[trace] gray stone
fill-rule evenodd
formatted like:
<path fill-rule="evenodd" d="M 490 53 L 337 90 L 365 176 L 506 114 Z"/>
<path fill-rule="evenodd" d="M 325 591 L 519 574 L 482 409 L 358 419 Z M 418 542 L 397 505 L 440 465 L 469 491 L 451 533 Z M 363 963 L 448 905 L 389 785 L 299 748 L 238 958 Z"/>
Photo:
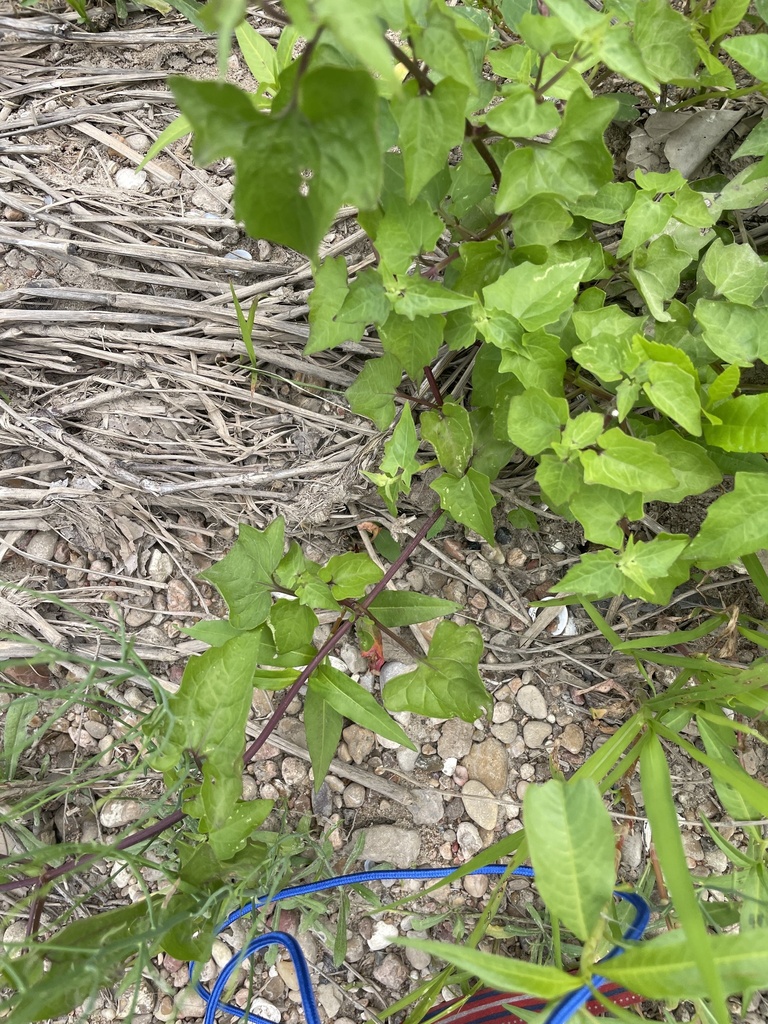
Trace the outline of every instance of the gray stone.
<path fill-rule="evenodd" d="M 34 533 L 26 547 L 26 552 L 32 560 L 36 560 L 51 561 L 58 541 L 58 535 L 53 531 L 42 531 Z"/>
<path fill-rule="evenodd" d="M 362 857 L 375 862 L 387 862 L 400 869 L 410 868 L 418 863 L 421 849 L 421 839 L 417 831 L 390 825 L 378 825 L 366 829 Z M 351 839 L 353 846 L 355 837 Z"/>
<path fill-rule="evenodd" d="M 333 986 L 329 984 L 317 985 L 316 992 L 317 999 L 324 1010 L 329 1020 L 336 1020 L 342 1005 L 342 1001 Z"/>
<path fill-rule="evenodd" d="M 480 827 L 490 831 L 495 828 L 498 817 L 498 808 L 492 793 L 480 781 L 470 780 L 463 787 L 461 796 L 466 812 Z"/>
<path fill-rule="evenodd" d="M 511 703 L 507 701 L 499 701 L 494 704 L 492 715 L 492 720 L 494 724 L 501 724 L 510 721 L 514 715 L 514 709 Z"/>
<path fill-rule="evenodd" d="M 402 771 L 409 773 L 413 771 L 419 756 L 419 751 L 404 747 L 400 747 L 397 751 L 396 756 L 398 765 Z"/>
<path fill-rule="evenodd" d="M 366 797 L 366 791 L 364 787 L 357 783 L 352 783 L 346 787 L 343 796 L 343 802 L 345 807 L 352 808 L 356 808 L 360 807 L 365 803 Z"/>
<path fill-rule="evenodd" d="M 358 648 L 352 644 L 343 644 L 340 650 L 340 656 L 350 673 L 357 674 L 361 674 L 367 671 L 368 665 Z"/>
<path fill-rule="evenodd" d="M 531 718 L 541 720 L 546 719 L 548 712 L 546 701 L 538 687 L 531 685 L 525 685 L 520 688 L 516 695 L 517 702 L 523 712 Z"/>
<path fill-rule="evenodd" d="M 394 953 L 387 953 L 380 964 L 373 971 L 373 977 L 381 984 L 392 991 L 397 991 L 403 988 L 408 980 L 408 969 L 398 955 Z"/>
<path fill-rule="evenodd" d="M 350 755 L 355 764 L 361 764 L 369 756 L 373 749 L 375 737 L 373 732 L 363 727 L 356 724 L 352 724 L 343 730 L 342 734 L 349 750 Z"/>
<path fill-rule="evenodd" d="M 451 719 L 443 725 L 437 747 L 439 755 L 444 759 L 451 757 L 459 759 L 464 757 L 470 752 L 474 730 L 473 724 L 457 719 Z"/>
<path fill-rule="evenodd" d="M 466 822 L 461 822 L 457 828 L 457 842 L 464 858 L 468 860 L 479 852 L 483 847 L 482 839 L 476 825 Z"/>
<path fill-rule="evenodd" d="M 581 727 L 574 723 L 570 723 L 564 729 L 560 739 L 561 744 L 565 749 L 574 754 L 580 753 L 584 745 L 584 733 Z"/>
<path fill-rule="evenodd" d="M 544 721 L 531 720 L 523 725 L 523 739 L 526 746 L 531 749 L 536 749 L 542 747 L 550 737 L 552 732 L 552 726 L 548 723 Z"/>
<path fill-rule="evenodd" d="M 463 880 L 463 886 L 468 895 L 474 898 L 481 898 L 487 891 L 489 884 L 488 876 L 480 875 L 468 875 Z"/>
<path fill-rule="evenodd" d="M 308 769 L 306 764 L 298 758 L 289 756 L 284 758 L 281 768 L 282 778 L 289 787 L 297 788 L 305 783 L 308 776 Z"/>
<path fill-rule="evenodd" d="M 415 670 L 417 666 L 414 664 L 407 664 L 394 660 L 390 660 L 381 668 L 380 675 L 380 684 L 382 688 L 390 681 L 399 676 L 406 674 Z"/>
<path fill-rule="evenodd" d="M 144 806 L 140 801 L 133 799 L 116 799 L 108 801 L 101 809 L 99 816 L 103 828 L 118 828 L 136 821 L 140 819 L 144 812 Z"/>
<path fill-rule="evenodd" d="M 421 950 L 410 947 L 407 947 L 405 951 L 406 958 L 411 966 L 413 968 L 420 971 L 424 970 L 430 966 L 431 960 L 431 956 L 427 953 Z"/>
<path fill-rule="evenodd" d="M 327 817 L 332 813 L 333 807 L 333 801 L 331 791 L 324 781 L 318 790 L 312 793 L 312 806 L 314 814 L 319 817 Z"/>
<path fill-rule="evenodd" d="M 507 788 L 508 762 L 508 756 L 504 745 L 495 738 L 488 738 L 480 743 L 475 744 L 464 763 L 469 775 L 469 779 L 479 781 L 493 793 L 498 795 Z"/>
<path fill-rule="evenodd" d="M 147 574 L 150 579 L 156 582 L 164 582 L 169 579 L 173 571 L 174 567 L 173 561 L 168 553 L 156 547 L 152 552 L 149 561 Z"/>
<path fill-rule="evenodd" d="M 518 723 L 511 721 L 499 724 L 491 725 L 491 734 L 506 746 L 508 746 L 518 737 Z"/>
<path fill-rule="evenodd" d="M 630 832 L 624 837 L 621 848 L 621 864 L 623 868 L 631 870 L 638 869 L 643 860 L 644 852 L 644 846 L 642 834 L 640 831 Z"/>
<path fill-rule="evenodd" d="M 414 824 L 421 825 L 435 824 L 444 818 L 444 806 L 441 794 L 435 790 L 415 790 L 412 795 L 413 801 L 409 808 Z"/>

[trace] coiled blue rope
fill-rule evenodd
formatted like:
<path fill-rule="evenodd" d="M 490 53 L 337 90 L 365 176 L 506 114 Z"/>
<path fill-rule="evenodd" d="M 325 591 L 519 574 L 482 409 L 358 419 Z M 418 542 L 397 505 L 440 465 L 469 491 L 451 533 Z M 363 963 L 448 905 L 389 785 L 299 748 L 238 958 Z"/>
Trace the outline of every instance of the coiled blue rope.
<path fill-rule="evenodd" d="M 207 1004 L 203 1024 L 214 1024 L 217 1011 L 226 1012 L 237 1018 L 244 1018 L 251 1024 L 272 1024 L 264 1018 L 223 1001 L 223 993 L 230 978 L 244 961 L 258 951 L 273 945 L 281 945 L 287 950 L 295 968 L 304 1012 L 307 1024 L 322 1024 L 315 999 L 307 962 L 297 941 L 287 933 L 273 932 L 253 939 L 226 963 L 210 991 L 199 981 L 195 988 Z M 373 881 L 437 880 L 455 873 L 456 868 L 425 868 L 405 870 L 387 870 L 360 872 L 287 888 L 272 896 L 259 897 L 230 914 L 217 930 L 217 934 L 244 916 L 266 905 L 338 887 L 369 883 Z M 623 943 L 641 939 L 650 919 L 650 907 L 640 894 L 615 890 L 614 895 L 632 905 L 636 911 L 634 919 L 622 937 L 622 945 L 615 946 L 600 962 L 611 959 L 623 952 Z M 590 982 L 563 997 L 549 1014 L 545 1024 L 564 1024 L 594 995 L 592 990 L 607 980 L 597 973 L 591 976 Z M 473 875 L 503 875 L 508 869 L 504 864 L 486 865 L 469 873 Z M 522 866 L 514 870 L 511 874 L 534 878 L 533 868 Z M 195 965 L 191 961 L 189 968 L 191 978 Z"/>

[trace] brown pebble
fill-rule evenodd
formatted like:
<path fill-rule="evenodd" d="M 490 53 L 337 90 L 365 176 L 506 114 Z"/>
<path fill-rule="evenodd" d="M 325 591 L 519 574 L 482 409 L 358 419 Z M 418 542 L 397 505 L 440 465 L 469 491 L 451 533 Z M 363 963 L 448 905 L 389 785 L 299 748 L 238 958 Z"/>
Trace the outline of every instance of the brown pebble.
<path fill-rule="evenodd" d="M 478 611 L 482 611 L 487 608 L 488 602 L 484 594 L 480 592 L 475 592 L 472 596 L 469 601 L 470 606 Z"/>
<path fill-rule="evenodd" d="M 457 561 L 461 562 L 465 562 L 465 557 L 458 544 L 454 540 L 447 538 L 443 543 L 443 550 L 447 555 Z"/>

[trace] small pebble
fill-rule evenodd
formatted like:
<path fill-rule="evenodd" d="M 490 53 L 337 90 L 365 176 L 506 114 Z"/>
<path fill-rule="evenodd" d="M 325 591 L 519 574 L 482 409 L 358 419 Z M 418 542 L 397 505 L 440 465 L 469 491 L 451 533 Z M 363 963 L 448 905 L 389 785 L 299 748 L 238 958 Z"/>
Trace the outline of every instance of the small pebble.
<path fill-rule="evenodd" d="M 343 802 L 345 807 L 352 808 L 357 808 L 364 805 L 366 798 L 366 789 L 361 785 L 356 783 L 352 783 L 346 787 L 343 796 Z"/>
<path fill-rule="evenodd" d="M 532 718 L 541 720 L 546 719 L 548 712 L 547 703 L 540 690 L 535 685 L 523 685 L 517 693 L 516 698 L 518 704 L 523 712 L 527 715 Z"/>
<path fill-rule="evenodd" d="M 565 727 L 559 741 L 565 749 L 574 754 L 580 753 L 584 745 L 584 733 L 582 728 L 575 723 L 571 723 Z"/>
<path fill-rule="evenodd" d="M 492 793 L 481 782 L 474 780 L 468 780 L 462 789 L 462 800 L 467 813 L 480 827 L 490 831 L 495 828 L 498 818 L 498 807 Z"/>
<path fill-rule="evenodd" d="M 544 721 L 532 720 L 525 723 L 523 727 L 523 739 L 526 746 L 531 749 L 536 749 L 542 747 L 551 735 L 552 731 L 552 726 Z"/>
<path fill-rule="evenodd" d="M 375 951 L 384 949 L 391 945 L 392 940 L 398 936 L 399 932 L 397 926 L 383 921 L 377 921 L 374 925 L 372 935 L 367 941 L 367 945 L 371 951 Z"/>
<path fill-rule="evenodd" d="M 467 822 L 461 822 L 457 828 L 457 841 L 465 860 L 469 860 L 479 852 L 483 848 L 483 844 L 479 831 L 475 825 Z"/>
<path fill-rule="evenodd" d="M 130 168 L 125 167 L 118 170 L 115 176 L 115 184 L 121 189 L 139 191 L 146 191 L 145 186 L 147 186 L 147 175 L 145 171 L 136 171 Z"/>

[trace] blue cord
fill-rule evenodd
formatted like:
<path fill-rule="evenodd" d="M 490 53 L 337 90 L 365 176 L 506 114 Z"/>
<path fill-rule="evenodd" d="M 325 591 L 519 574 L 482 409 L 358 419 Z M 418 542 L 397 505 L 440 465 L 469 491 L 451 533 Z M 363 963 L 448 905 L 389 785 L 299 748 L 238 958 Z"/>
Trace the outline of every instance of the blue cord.
<path fill-rule="evenodd" d="M 226 1012 L 239 1019 L 245 1018 L 250 1024 L 272 1024 L 263 1017 L 222 1001 L 223 992 L 232 975 L 246 959 L 258 951 L 273 945 L 281 945 L 287 950 L 296 970 L 301 998 L 307 1024 L 322 1024 L 318 1011 L 307 962 L 297 940 L 286 933 L 272 932 L 251 940 L 243 950 L 233 956 L 222 969 L 210 992 L 198 981 L 196 989 L 207 1004 L 203 1024 L 214 1024 L 216 1011 Z M 441 879 L 455 873 L 456 868 L 426 868 L 421 869 L 360 872 L 287 888 L 272 896 L 262 896 L 231 913 L 217 930 L 217 935 L 236 921 L 265 905 L 338 887 L 368 883 L 373 881 L 428 880 Z M 551 1012 L 544 1024 L 564 1024 L 593 997 L 593 988 L 602 985 L 606 979 L 595 973 L 591 981 L 563 997 Z M 640 939 L 649 923 L 650 907 L 639 894 L 615 890 L 615 896 L 632 904 L 636 911 L 635 918 L 622 937 L 622 944 L 616 946 L 599 962 L 604 962 L 620 954 L 624 943 Z M 472 875 L 504 875 L 508 870 L 506 865 L 493 864 L 471 871 Z M 515 869 L 511 874 L 534 878 L 533 868 L 523 866 Z M 189 972 L 191 978 L 196 964 L 190 961 Z"/>

